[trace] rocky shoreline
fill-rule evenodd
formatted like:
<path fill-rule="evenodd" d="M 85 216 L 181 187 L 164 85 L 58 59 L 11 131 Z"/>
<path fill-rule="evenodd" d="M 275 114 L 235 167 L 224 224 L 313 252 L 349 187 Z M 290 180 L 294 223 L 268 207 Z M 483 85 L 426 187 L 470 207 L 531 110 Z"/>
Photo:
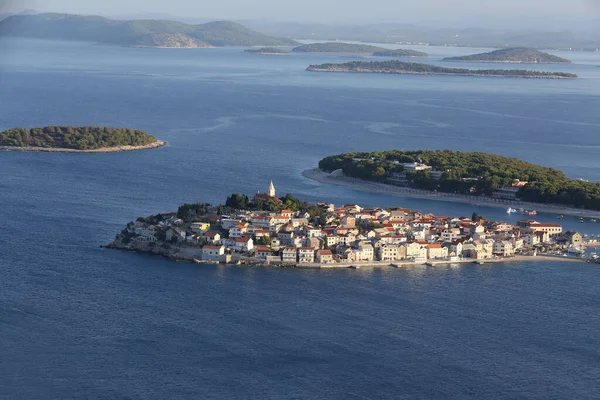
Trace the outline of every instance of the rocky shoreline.
<path fill-rule="evenodd" d="M 106 153 L 117 152 L 132 151 L 152 149 L 159 148 L 165 146 L 166 142 L 158 139 L 156 142 L 147 145 L 135 146 L 120 146 L 87 150 L 83 150 L 64 148 L 55 148 L 33 147 L 28 146 L 24 147 L 8 146 L 0 146 L 0 150 L 9 151 L 17 151 L 40 152 L 50 152 L 73 153 Z"/>
<path fill-rule="evenodd" d="M 469 204 L 479 206 L 484 206 L 505 209 L 509 207 L 514 208 L 535 209 L 539 212 L 561 215 L 568 215 L 581 217 L 600 218 L 600 211 L 586 210 L 566 207 L 558 205 L 548 205 L 537 203 L 510 201 L 499 203 L 494 202 L 494 199 L 463 195 L 434 192 L 423 190 L 408 188 L 361 180 L 344 176 L 334 176 L 316 168 L 303 171 L 302 175 L 307 178 L 318 182 L 340 186 L 348 187 L 369 192 L 407 197 L 428 199 L 449 202 L 456 202 Z"/>
<path fill-rule="evenodd" d="M 538 65 L 542 64 L 565 65 L 572 64 L 569 62 L 540 62 L 524 61 L 502 60 L 496 60 L 492 61 L 488 60 L 458 60 L 448 59 L 443 61 L 459 62 L 464 63 L 489 63 L 494 64 L 498 63 L 503 64 L 525 64 Z"/>

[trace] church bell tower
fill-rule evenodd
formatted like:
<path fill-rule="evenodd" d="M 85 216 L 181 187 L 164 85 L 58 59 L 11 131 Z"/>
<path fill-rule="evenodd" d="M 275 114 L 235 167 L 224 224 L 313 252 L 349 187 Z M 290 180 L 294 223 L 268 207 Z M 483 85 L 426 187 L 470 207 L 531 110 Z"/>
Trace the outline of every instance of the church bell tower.
<path fill-rule="evenodd" d="M 275 197 L 276 193 L 275 188 L 272 181 L 271 180 L 268 192 L 268 195 L 271 197 Z"/>

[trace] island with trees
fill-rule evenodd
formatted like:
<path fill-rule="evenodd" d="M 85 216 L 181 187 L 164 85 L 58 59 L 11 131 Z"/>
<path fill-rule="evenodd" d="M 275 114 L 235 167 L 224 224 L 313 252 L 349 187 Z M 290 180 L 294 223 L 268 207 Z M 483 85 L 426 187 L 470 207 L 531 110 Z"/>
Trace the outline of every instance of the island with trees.
<path fill-rule="evenodd" d="M 547 64 L 571 64 L 570 60 L 533 49 L 520 47 L 515 47 L 511 48 L 505 48 L 489 52 L 457 57 L 444 58 L 443 61 L 456 61 L 469 62 L 492 63 Z"/>
<path fill-rule="evenodd" d="M 327 173 L 390 185 L 409 187 L 423 190 L 526 202 L 557 205 L 592 210 L 600 210 L 600 183 L 570 179 L 561 171 L 520 160 L 481 152 L 456 152 L 448 150 L 420 150 L 410 151 L 390 150 L 390 151 L 367 153 L 348 153 L 326 157 L 319 162 L 319 169 Z"/>
<path fill-rule="evenodd" d="M 313 53 L 373 53 L 383 51 L 389 51 L 389 49 L 371 45 L 339 42 L 327 42 L 323 43 L 315 43 L 302 45 L 292 49 L 292 52 Z"/>
<path fill-rule="evenodd" d="M 63 152 L 112 152 L 149 149 L 164 146 L 165 142 L 157 139 L 153 136 L 143 131 L 134 129 L 84 126 L 85 127 L 57 126 L 47 126 L 49 127 L 27 129 L 23 128 L 15 128 L 0 132 L 0 150 L 40 151 Z"/>
<path fill-rule="evenodd" d="M 403 62 L 396 60 L 388 61 L 356 61 L 344 63 L 329 63 L 317 65 L 310 65 L 306 71 L 319 72 L 341 72 L 364 73 L 401 74 L 426 75 L 444 75 L 467 76 L 490 77 L 531 78 L 560 79 L 574 79 L 578 77 L 576 74 L 561 72 L 551 72 L 509 69 L 474 69 L 450 68 L 421 63 L 413 63 Z"/>
<path fill-rule="evenodd" d="M 231 46 L 293 46 L 299 43 L 290 39 L 270 37 L 230 21 L 215 21 L 202 24 L 188 24 L 176 21 L 164 20 L 118 20 L 97 16 L 54 13 L 43 13 L 41 14 L 20 14 L 10 16 L 0 22 L 0 37 L 20 37 L 44 39 L 72 40 L 135 47 L 146 47 L 197 48 Z"/>
<path fill-rule="evenodd" d="M 373 56 L 378 57 L 391 57 L 408 58 L 429 57 L 428 53 L 423 52 L 414 50 L 402 49 L 396 49 L 394 50 L 387 50 L 377 51 L 373 53 Z"/>
<path fill-rule="evenodd" d="M 290 52 L 284 49 L 275 47 L 264 47 L 262 48 L 254 48 L 246 49 L 245 52 L 258 55 L 276 55 L 280 56 L 283 55 L 285 56 L 290 55 Z"/>

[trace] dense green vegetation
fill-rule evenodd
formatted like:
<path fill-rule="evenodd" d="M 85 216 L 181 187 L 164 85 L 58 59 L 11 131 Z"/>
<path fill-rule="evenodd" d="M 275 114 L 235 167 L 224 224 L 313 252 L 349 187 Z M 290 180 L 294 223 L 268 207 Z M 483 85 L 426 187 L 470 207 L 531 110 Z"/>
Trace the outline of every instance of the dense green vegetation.
<path fill-rule="evenodd" d="M 191 46 L 202 47 L 206 44 L 214 46 L 275 46 L 296 45 L 296 41 L 285 39 L 273 38 L 251 30 L 239 24 L 227 21 L 219 21 L 196 25 L 187 24 L 175 21 L 161 20 L 140 20 L 126 21 L 114 20 L 97 16 L 86 16 L 66 14 L 47 13 L 34 15 L 17 15 L 11 16 L 0 22 L 0 36 L 10 36 L 46 39 L 55 39 L 88 41 L 131 46 L 142 45 L 168 46 L 172 42 L 174 47 L 184 47 L 181 43 Z"/>
<path fill-rule="evenodd" d="M 102 148 L 122 146 L 138 146 L 150 144 L 156 142 L 156 138 L 143 131 L 131 129 L 125 129 L 101 127 L 92 127 L 48 126 L 50 127 L 28 129 L 20 128 L 11 129 L 6 131 L 0 132 L 0 146 L 34 147 L 53 148 L 59 148 L 81 150 L 92 150 Z"/>
<path fill-rule="evenodd" d="M 206 203 L 198 203 L 190 204 L 186 203 L 178 208 L 177 214 L 177 218 L 179 218 L 186 222 L 190 222 L 194 220 L 207 214 L 210 204 Z"/>
<path fill-rule="evenodd" d="M 444 61 L 461 61 L 484 62 L 533 63 L 552 63 L 567 64 L 572 62 L 570 60 L 528 48 L 516 47 L 496 50 L 491 52 L 476 54 L 466 56 L 445 58 Z"/>
<path fill-rule="evenodd" d="M 424 52 L 412 50 L 402 49 L 397 49 L 395 50 L 391 50 L 377 51 L 373 53 L 373 56 L 384 57 L 428 57 L 428 54 Z"/>
<path fill-rule="evenodd" d="M 185 204 L 179 207 L 177 212 L 177 216 L 187 222 L 200 219 L 205 216 L 210 212 L 216 212 L 217 215 L 224 215 L 232 213 L 235 210 L 241 210 L 264 211 L 276 212 L 284 210 L 298 211 L 302 213 L 308 213 L 315 224 L 325 225 L 327 213 L 326 210 L 313 204 L 310 204 L 289 194 L 277 199 L 260 200 L 255 202 L 246 195 L 238 193 L 235 193 L 227 197 L 225 204 L 219 204 L 218 206 L 212 207 L 207 203 Z"/>
<path fill-rule="evenodd" d="M 272 47 L 266 47 L 262 48 L 256 48 L 246 49 L 245 52 L 247 52 L 255 54 L 273 54 L 288 55 L 289 53 L 288 51 L 280 48 Z"/>
<path fill-rule="evenodd" d="M 372 53 L 382 51 L 388 51 L 388 49 L 376 46 L 360 44 L 356 44 L 337 42 L 327 42 L 325 43 L 317 43 L 302 45 L 291 50 L 294 52 L 312 52 L 316 53 L 320 52 L 329 53 Z"/>
<path fill-rule="evenodd" d="M 481 152 L 455 152 L 447 150 L 439 151 L 426 150 L 408 151 L 391 150 L 391 151 L 368 153 L 348 153 L 326 157 L 319 162 L 319 169 L 329 172 L 340 169 L 348 176 L 366 180 L 384 182 L 394 174 L 400 174 L 404 172 L 412 187 L 443 192 L 482 195 L 489 195 L 500 187 L 509 186 L 516 179 L 529 182 L 526 186 L 522 187 L 516 195 L 525 201 L 554 204 L 600 210 L 600 183 L 596 183 L 569 179 L 560 171 L 519 160 Z M 420 162 L 431 166 L 434 171 L 445 171 L 439 180 L 432 179 L 429 172 L 405 172 L 402 163 Z"/>
<path fill-rule="evenodd" d="M 560 72 L 549 72 L 506 69 L 487 69 L 475 70 L 459 68 L 449 68 L 421 63 L 409 63 L 396 60 L 388 61 L 376 61 L 372 62 L 356 61 L 338 64 L 334 64 L 330 63 L 318 65 L 310 65 L 307 69 L 308 71 L 325 72 L 353 72 L 376 73 L 417 74 L 433 74 L 475 76 L 496 76 L 511 77 L 534 78 L 578 78 L 575 74 Z"/>

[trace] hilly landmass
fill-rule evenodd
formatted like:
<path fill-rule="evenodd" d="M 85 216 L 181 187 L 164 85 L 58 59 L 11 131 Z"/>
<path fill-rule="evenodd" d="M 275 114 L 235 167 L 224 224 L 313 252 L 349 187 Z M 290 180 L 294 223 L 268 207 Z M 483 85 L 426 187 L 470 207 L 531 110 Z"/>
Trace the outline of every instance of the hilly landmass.
<path fill-rule="evenodd" d="M 575 74 L 560 72 L 550 72 L 508 69 L 475 69 L 453 68 L 442 67 L 423 63 L 409 63 L 396 60 L 390 61 L 375 61 L 371 62 L 359 61 L 335 64 L 336 63 L 329 63 L 318 65 L 310 65 L 306 71 L 319 72 L 342 72 L 365 73 L 402 74 L 427 75 L 447 75 L 470 76 L 493 77 L 530 78 L 562 79 L 573 78 L 579 77 Z"/>
<path fill-rule="evenodd" d="M 125 46 L 174 47 L 206 47 L 229 46 L 290 46 L 298 44 L 293 40 L 270 37 L 247 28 L 237 23 L 226 21 L 218 21 L 195 25 L 166 20 L 134 20 L 126 21 L 114 20 L 98 16 L 87 16 L 67 14 L 48 13 L 33 15 L 14 15 L 0 21 L 0 37 L 21 37 L 43 39 L 53 39 L 86 41 Z"/>
<path fill-rule="evenodd" d="M 372 56 L 381 57 L 428 57 L 428 54 L 424 52 L 412 50 L 402 49 L 398 49 L 394 50 L 376 51 Z"/>
<path fill-rule="evenodd" d="M 356 44 L 337 42 L 328 42 L 326 43 L 317 43 L 307 44 L 296 47 L 291 51 L 295 52 L 316 53 L 371 53 L 390 50 L 388 49 L 376 46 L 360 44 Z"/>
<path fill-rule="evenodd" d="M 445 58 L 444 61 L 484 62 L 503 63 L 516 63 L 539 64 L 543 63 L 548 64 L 568 64 L 572 62 L 570 60 L 533 49 L 527 48 L 507 48 L 496 50 L 491 52 L 475 54 L 466 56 Z"/>

